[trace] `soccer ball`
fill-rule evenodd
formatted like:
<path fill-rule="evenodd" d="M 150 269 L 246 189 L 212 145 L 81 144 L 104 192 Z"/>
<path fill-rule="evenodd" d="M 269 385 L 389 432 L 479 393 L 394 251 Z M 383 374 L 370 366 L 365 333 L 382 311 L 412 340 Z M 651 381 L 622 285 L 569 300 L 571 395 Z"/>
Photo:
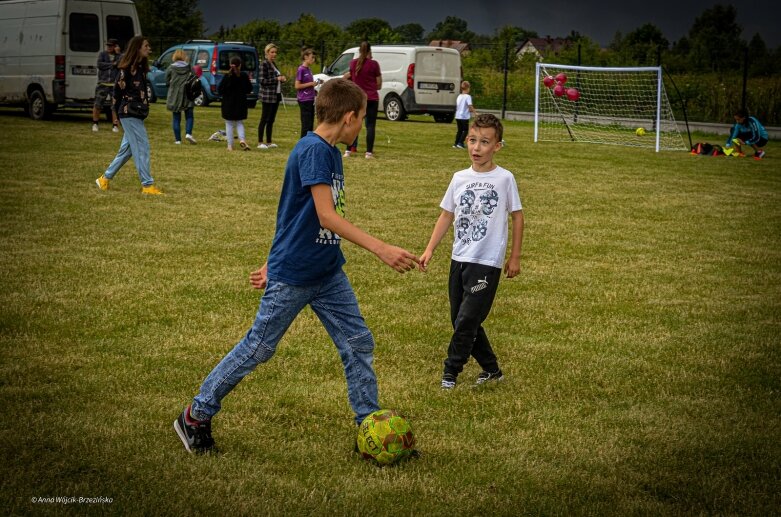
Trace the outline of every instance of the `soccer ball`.
<path fill-rule="evenodd" d="M 635 132 L 637 136 L 643 136 L 646 134 L 646 130 L 642 127 L 638 127 Z"/>
<path fill-rule="evenodd" d="M 567 98 L 571 101 L 575 101 L 579 100 L 580 96 L 580 93 L 578 89 L 574 88 L 568 88 L 566 91 Z"/>
<path fill-rule="evenodd" d="M 564 95 L 565 93 L 565 88 L 562 84 L 558 84 L 554 87 L 553 91 L 555 95 L 555 96 L 560 97 Z"/>
<path fill-rule="evenodd" d="M 395 411 L 386 409 L 373 412 L 365 418 L 359 427 L 357 438 L 357 443 L 359 451 L 365 459 L 373 461 L 381 465 L 389 465 L 412 455 L 415 444 L 415 438 L 409 423 Z"/>
<path fill-rule="evenodd" d="M 562 72 L 562 73 L 557 74 L 555 78 L 556 82 L 562 85 L 563 85 L 567 82 L 567 78 L 568 79 L 566 74 Z"/>
<path fill-rule="evenodd" d="M 555 82 L 554 78 L 550 76 L 546 76 L 543 80 L 543 84 L 547 87 L 550 88 L 555 84 Z"/>

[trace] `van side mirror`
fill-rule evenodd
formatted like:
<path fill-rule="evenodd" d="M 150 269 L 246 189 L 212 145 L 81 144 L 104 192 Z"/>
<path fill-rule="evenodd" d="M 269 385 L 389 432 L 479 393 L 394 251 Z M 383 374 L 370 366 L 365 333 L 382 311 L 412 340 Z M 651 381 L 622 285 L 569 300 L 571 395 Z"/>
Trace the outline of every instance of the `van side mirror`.
<path fill-rule="evenodd" d="M 331 76 L 331 70 L 329 66 L 325 66 L 322 71 L 323 74 Z"/>

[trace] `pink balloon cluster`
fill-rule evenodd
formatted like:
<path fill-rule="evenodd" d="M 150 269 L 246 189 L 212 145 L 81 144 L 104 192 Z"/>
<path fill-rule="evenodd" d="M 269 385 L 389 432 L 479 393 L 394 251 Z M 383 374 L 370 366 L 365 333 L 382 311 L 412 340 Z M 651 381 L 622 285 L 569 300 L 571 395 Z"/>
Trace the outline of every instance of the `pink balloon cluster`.
<path fill-rule="evenodd" d="M 580 93 L 577 88 L 571 87 L 566 89 L 565 85 L 567 81 L 567 77 L 565 73 L 558 73 L 555 77 L 547 76 L 543 79 L 543 84 L 548 88 L 553 88 L 554 95 L 558 97 L 566 96 L 570 101 L 577 101 L 580 97 Z"/>

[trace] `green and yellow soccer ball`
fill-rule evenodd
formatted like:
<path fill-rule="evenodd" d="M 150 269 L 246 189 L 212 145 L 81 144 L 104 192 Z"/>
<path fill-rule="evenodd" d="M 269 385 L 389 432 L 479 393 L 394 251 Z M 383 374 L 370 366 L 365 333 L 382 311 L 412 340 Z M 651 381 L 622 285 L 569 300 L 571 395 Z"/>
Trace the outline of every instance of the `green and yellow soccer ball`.
<path fill-rule="evenodd" d="M 646 130 L 642 127 L 638 127 L 635 132 L 637 136 L 641 137 L 645 135 L 646 134 Z"/>
<path fill-rule="evenodd" d="M 365 418 L 359 427 L 357 439 L 358 450 L 365 459 L 376 462 L 380 465 L 389 465 L 412 455 L 415 447 L 415 438 L 410 424 L 395 411 L 386 409 L 373 412 Z"/>

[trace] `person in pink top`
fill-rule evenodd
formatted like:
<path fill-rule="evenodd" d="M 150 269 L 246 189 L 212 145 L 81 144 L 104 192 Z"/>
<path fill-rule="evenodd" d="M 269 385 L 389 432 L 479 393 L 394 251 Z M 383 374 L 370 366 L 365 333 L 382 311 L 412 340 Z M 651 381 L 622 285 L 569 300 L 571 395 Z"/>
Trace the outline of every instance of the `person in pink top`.
<path fill-rule="evenodd" d="M 360 87 L 367 94 L 367 106 L 365 119 L 366 131 L 366 150 L 365 157 L 369 159 L 373 158 L 373 148 L 375 137 L 375 129 L 379 103 L 379 96 L 378 91 L 382 86 L 382 78 L 379 64 L 372 58 L 370 44 L 365 40 L 359 46 L 359 57 L 350 62 L 349 70 L 343 77 L 350 80 Z M 344 153 L 344 157 L 348 157 L 357 150 L 358 138 L 350 145 Z"/>

